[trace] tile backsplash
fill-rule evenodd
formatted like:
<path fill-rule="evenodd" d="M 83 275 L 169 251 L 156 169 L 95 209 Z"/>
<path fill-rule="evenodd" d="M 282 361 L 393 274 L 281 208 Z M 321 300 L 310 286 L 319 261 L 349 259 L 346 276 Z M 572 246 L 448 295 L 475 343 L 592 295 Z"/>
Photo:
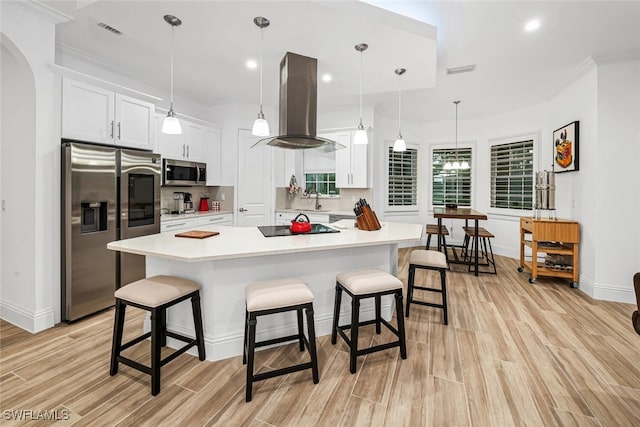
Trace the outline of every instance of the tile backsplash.
<path fill-rule="evenodd" d="M 319 198 L 319 202 L 322 206 L 321 210 L 340 211 L 346 211 L 351 212 L 355 202 L 361 198 L 365 199 L 372 205 L 372 189 L 340 189 L 340 198 Z M 302 191 L 290 197 L 287 187 L 278 187 L 276 190 L 276 210 L 289 209 L 314 210 L 315 206 L 315 196 L 307 197 L 302 197 Z"/>
<path fill-rule="evenodd" d="M 183 187 L 165 186 L 161 188 L 161 207 L 169 209 L 171 211 L 175 210 L 174 192 L 188 192 L 192 194 L 193 205 L 195 210 L 198 209 L 201 196 L 206 195 L 209 197 L 210 201 L 220 201 L 220 211 L 233 211 L 234 207 L 234 186 Z"/>

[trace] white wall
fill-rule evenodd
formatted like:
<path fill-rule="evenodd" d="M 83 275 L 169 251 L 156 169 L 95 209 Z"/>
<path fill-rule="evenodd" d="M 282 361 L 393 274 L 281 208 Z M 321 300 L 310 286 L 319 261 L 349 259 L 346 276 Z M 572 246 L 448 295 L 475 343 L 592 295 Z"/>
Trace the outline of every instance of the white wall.
<path fill-rule="evenodd" d="M 632 280 L 633 274 L 640 271 L 640 253 L 637 242 L 640 241 L 640 228 L 637 224 L 640 217 L 640 173 L 638 169 L 640 157 L 640 59 L 628 62 L 599 64 L 597 77 L 598 93 L 597 165 L 597 181 L 592 183 L 596 196 L 591 204 L 596 212 L 597 243 L 597 256 L 595 260 L 595 285 L 594 295 L 598 298 L 620 300 L 626 295 L 628 302 L 634 302 Z"/>
<path fill-rule="evenodd" d="M 2 289 L 14 300 L 5 302 L 3 293 L 0 305 L 2 318 L 33 332 L 53 326 L 55 319 L 59 317 L 60 291 L 60 267 L 59 212 L 55 208 L 59 203 L 60 194 L 58 177 L 60 160 L 59 131 L 60 108 L 56 101 L 56 80 L 48 67 L 54 60 L 55 20 L 63 18 L 50 13 L 42 15 L 29 13 L 28 9 L 38 5 L 27 3 L 2 2 L 1 25 L 3 46 L 27 69 L 33 74 L 34 91 L 24 94 L 33 98 L 22 105 L 33 105 L 35 119 L 23 124 L 30 127 L 34 137 L 22 142 L 31 147 L 22 152 L 26 157 L 7 159 L 27 166 L 27 172 L 31 177 L 23 181 L 22 176 L 8 176 L 12 168 L 2 169 L 2 181 L 5 188 L 8 180 L 14 185 L 21 196 L 19 210 L 29 209 L 26 221 L 23 216 L 16 223 L 12 215 L 2 222 L 3 248 L 2 252 L 3 278 Z M 33 251 L 22 255 L 32 259 L 28 274 L 24 264 L 16 264 L 8 257 L 8 251 L 20 250 L 20 245 L 5 247 L 4 233 L 9 229 L 25 229 L 27 237 L 32 233 Z M 14 117 L 10 112 L 4 111 L 3 125 L 6 118 Z M 2 146 L 17 142 L 3 139 Z M 20 276 L 21 272 L 27 274 L 24 281 Z M 32 212 L 34 216 L 30 221 L 28 217 Z M 9 210 L 19 206 L 8 206 Z M 33 273 L 33 280 L 28 279 Z M 23 115 L 22 120 L 28 119 Z"/>

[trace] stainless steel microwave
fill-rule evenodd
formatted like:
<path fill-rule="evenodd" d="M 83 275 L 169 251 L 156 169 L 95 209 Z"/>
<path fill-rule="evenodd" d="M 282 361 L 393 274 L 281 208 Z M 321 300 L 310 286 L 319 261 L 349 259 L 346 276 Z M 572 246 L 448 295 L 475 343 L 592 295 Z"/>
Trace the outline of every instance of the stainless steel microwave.
<path fill-rule="evenodd" d="M 162 180 L 162 186 L 206 186 L 206 164 L 197 162 L 168 159 L 163 159 Z"/>

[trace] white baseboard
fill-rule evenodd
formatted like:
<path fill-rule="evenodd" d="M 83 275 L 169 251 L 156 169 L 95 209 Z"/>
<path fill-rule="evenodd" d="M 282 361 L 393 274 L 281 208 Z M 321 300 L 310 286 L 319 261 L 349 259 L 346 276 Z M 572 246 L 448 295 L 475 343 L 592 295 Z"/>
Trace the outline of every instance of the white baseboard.
<path fill-rule="evenodd" d="M 636 303 L 635 291 L 632 289 L 621 288 L 616 286 L 608 285 L 596 284 L 580 275 L 579 284 L 579 289 L 588 295 L 595 299 L 633 304 Z"/>
<path fill-rule="evenodd" d="M 0 301 L 0 318 L 31 333 L 36 333 L 54 326 L 54 314 L 53 309 L 42 310 L 35 313 L 5 301 Z"/>

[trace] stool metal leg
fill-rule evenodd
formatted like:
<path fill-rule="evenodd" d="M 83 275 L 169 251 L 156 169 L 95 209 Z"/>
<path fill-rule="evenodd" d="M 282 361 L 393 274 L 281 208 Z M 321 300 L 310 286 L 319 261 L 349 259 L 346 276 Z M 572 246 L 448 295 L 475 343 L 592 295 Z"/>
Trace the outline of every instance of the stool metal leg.
<path fill-rule="evenodd" d="M 119 365 L 118 358 L 120 355 L 120 350 L 122 343 L 123 330 L 125 317 L 126 305 L 120 299 L 116 299 L 115 306 L 114 327 L 111 358 L 110 373 L 111 377 L 117 374 Z"/>
<path fill-rule="evenodd" d="M 297 311 L 297 317 L 299 342 L 300 352 L 304 352 L 305 348 L 303 336 L 304 336 L 303 319 L 303 315 L 302 308 L 299 309 L 295 311 Z"/>
<path fill-rule="evenodd" d="M 244 330 L 243 351 L 243 364 L 247 364 L 247 357 L 248 343 L 249 313 L 246 309 L 245 311 L 245 321 Z"/>
<path fill-rule="evenodd" d="M 252 398 L 252 385 L 253 381 L 254 361 L 255 348 L 256 330 L 256 325 L 257 321 L 254 314 L 250 313 L 249 317 L 248 326 L 248 336 L 247 362 L 246 385 L 246 402 L 250 402 Z"/>
<path fill-rule="evenodd" d="M 432 234 L 428 234 L 425 250 L 429 250 L 430 247 L 431 235 Z"/>
<path fill-rule="evenodd" d="M 336 344 L 337 338 L 341 302 L 342 293 L 342 289 L 336 282 L 335 292 L 334 311 L 332 331 L 331 342 L 334 346 Z"/>
<path fill-rule="evenodd" d="M 314 315 L 313 304 L 311 303 L 306 306 L 306 311 L 308 334 L 309 349 L 311 360 L 313 381 L 316 385 L 319 381 L 319 377 L 317 357 L 316 340 L 315 334 Z"/>
<path fill-rule="evenodd" d="M 447 304 L 446 281 L 446 273 L 445 269 L 440 269 L 441 282 L 442 292 L 443 314 L 444 318 L 444 324 L 448 326 L 448 311 Z"/>
<path fill-rule="evenodd" d="M 410 305 L 413 300 L 414 285 L 415 275 L 415 266 L 412 264 L 409 265 L 408 280 L 407 298 L 406 305 L 406 317 L 409 317 L 410 309 Z"/>
<path fill-rule="evenodd" d="M 191 298 L 194 323 L 198 352 L 199 360 L 204 361 L 206 357 L 205 351 L 204 338 L 202 316 L 199 290 Z M 163 319 L 166 323 L 166 310 L 164 312 Z M 166 332 L 166 324 L 165 325 L 165 334 Z"/>
<path fill-rule="evenodd" d="M 406 340 L 404 320 L 404 316 L 402 312 L 403 308 L 402 294 L 402 290 L 395 293 L 395 297 L 396 307 L 397 313 L 396 313 L 398 328 L 400 347 L 401 359 L 407 359 Z"/>
<path fill-rule="evenodd" d="M 158 317 L 159 315 L 160 327 L 161 347 L 166 347 L 167 343 L 167 336 L 166 331 L 167 333 L 166 322 L 166 310 L 159 310 L 157 313 Z"/>
<path fill-rule="evenodd" d="M 151 381 L 151 391 L 154 396 L 160 392 L 161 358 L 162 328 L 162 316 L 158 314 L 162 309 L 153 309 L 151 312 Z"/>
<path fill-rule="evenodd" d="M 352 305 L 351 334 L 350 341 L 351 339 L 350 352 L 350 371 L 353 375 L 356 371 L 356 365 L 358 342 L 359 316 L 360 302 L 360 298 L 354 295 L 352 298 Z"/>
<path fill-rule="evenodd" d="M 376 294 L 375 299 L 375 317 L 376 323 L 375 321 L 376 329 L 376 334 L 380 334 L 381 332 L 381 296 Z"/>

